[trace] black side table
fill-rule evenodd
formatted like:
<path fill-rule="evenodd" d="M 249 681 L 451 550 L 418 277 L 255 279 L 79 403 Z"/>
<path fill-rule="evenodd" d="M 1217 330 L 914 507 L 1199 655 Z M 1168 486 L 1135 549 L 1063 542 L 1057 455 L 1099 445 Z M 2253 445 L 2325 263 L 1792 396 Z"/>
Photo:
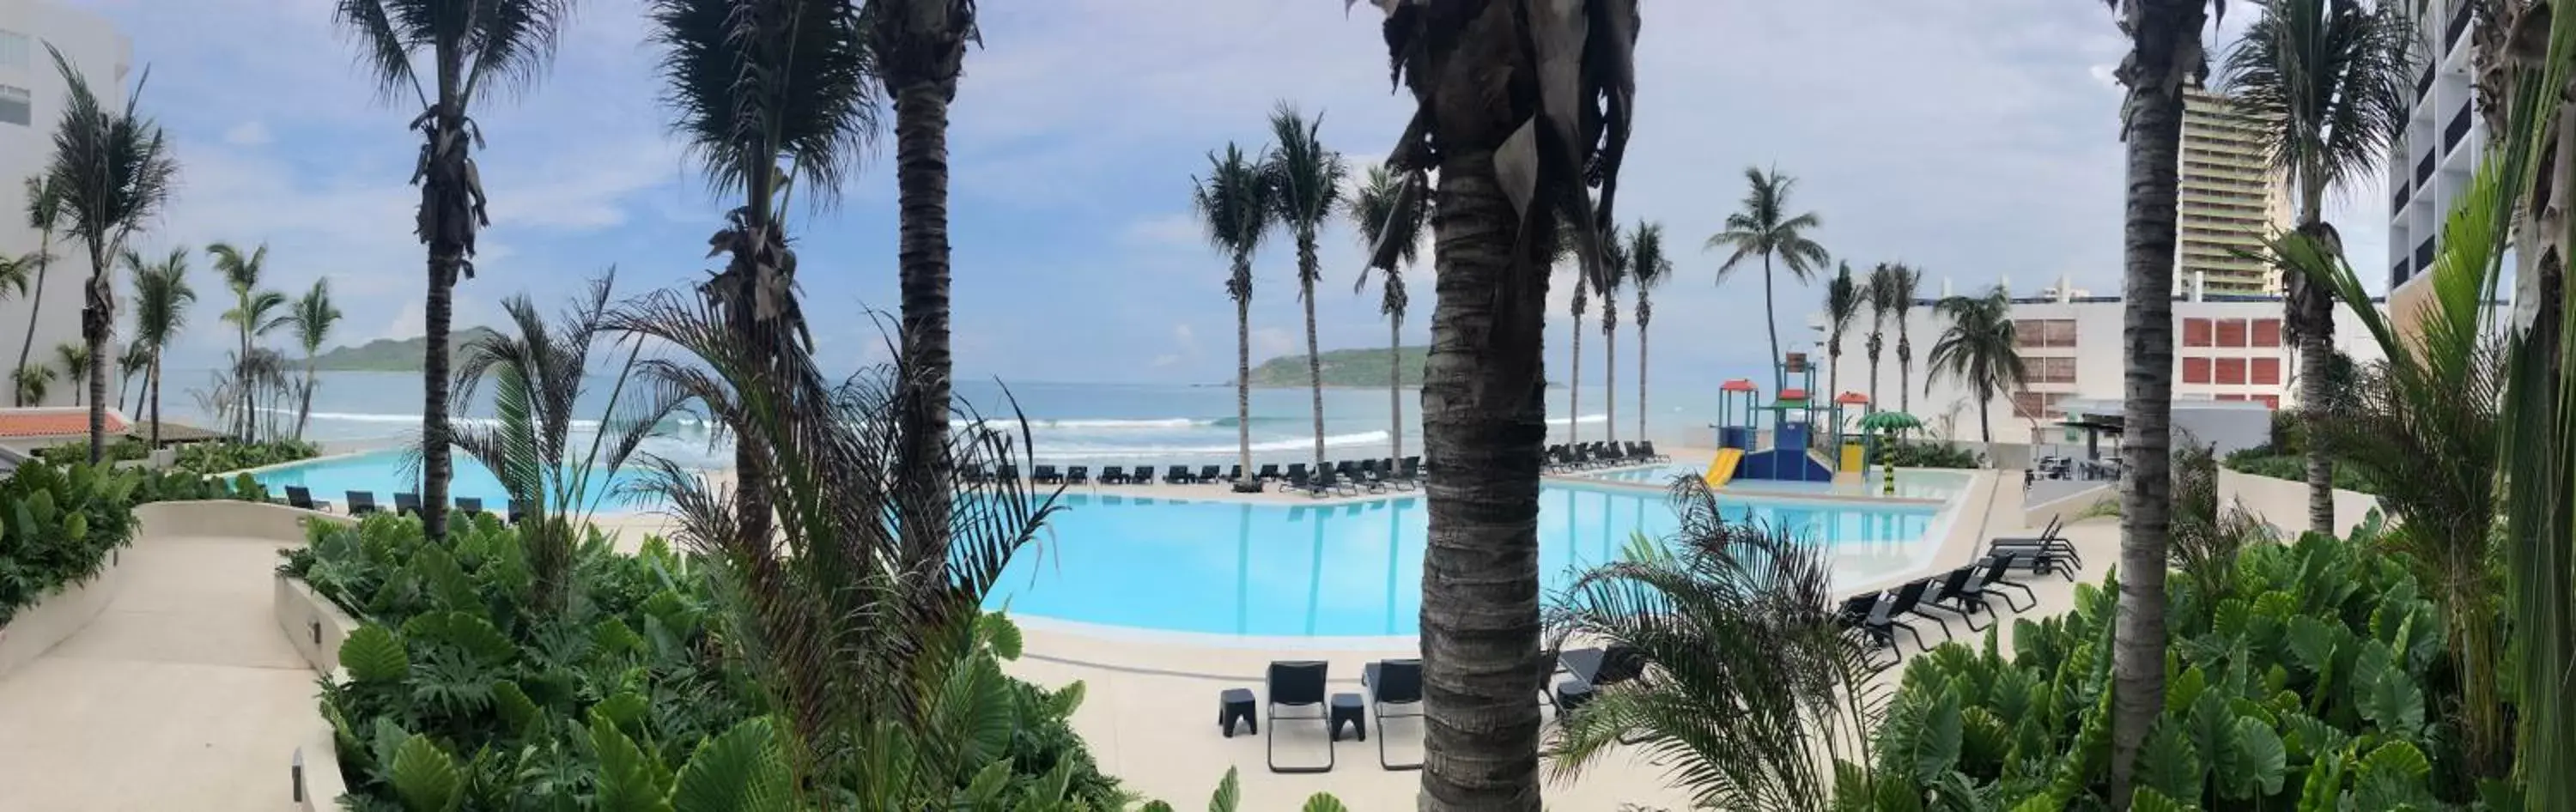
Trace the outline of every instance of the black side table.
<path fill-rule="evenodd" d="M 1225 737 L 1230 738 L 1235 734 L 1236 723 L 1240 722 L 1249 728 L 1249 732 L 1258 735 L 1258 719 L 1255 713 L 1255 697 L 1251 690 L 1243 688 L 1234 688 L 1221 691 L 1219 723 Z"/>
<path fill-rule="evenodd" d="M 1556 687 L 1557 703 L 1560 713 L 1573 711 L 1587 703 L 1593 698 L 1595 691 L 1593 685 L 1581 680 L 1567 680 L 1559 683 Z"/>
<path fill-rule="evenodd" d="M 1331 697 L 1329 715 L 1332 741 L 1341 741 L 1343 724 L 1347 723 L 1355 732 L 1355 740 L 1366 742 L 1365 707 L 1361 695 L 1354 693 L 1337 693 Z"/>

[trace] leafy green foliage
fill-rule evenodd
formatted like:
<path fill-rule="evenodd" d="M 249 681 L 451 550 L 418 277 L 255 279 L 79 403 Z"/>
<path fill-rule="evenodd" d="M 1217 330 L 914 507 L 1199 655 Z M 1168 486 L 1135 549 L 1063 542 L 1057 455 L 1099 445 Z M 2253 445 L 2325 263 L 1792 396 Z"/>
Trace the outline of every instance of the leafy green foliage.
<path fill-rule="evenodd" d="M 2269 447 L 2257 447 L 2230 452 L 2222 463 L 2227 469 L 2249 474 L 2293 481 L 2305 481 L 2306 459 L 2302 453 L 2279 453 Z M 2357 468 L 2339 462 L 2334 465 L 2333 484 L 2337 489 L 2369 494 L 2379 494 L 2379 487 Z"/>
<path fill-rule="evenodd" d="M 104 446 L 104 461 L 109 463 L 146 459 L 150 454 L 149 444 L 142 438 L 131 436 L 122 436 Z M 35 457 L 45 462 L 62 465 L 88 462 L 88 447 L 85 441 L 59 444 L 34 450 Z"/>
<path fill-rule="evenodd" d="M 2135 809 L 2436 809 L 2439 757 L 2454 752 L 2447 728 L 2427 723 L 2429 672 L 2444 660 L 2438 612 L 2404 564 L 2369 551 L 2379 527 L 2373 521 L 2350 541 L 2312 534 L 2291 545 L 2252 545 L 2235 554 L 2229 592 L 2205 597 L 2188 577 L 2169 580 L 2173 620 L 2164 709 L 2137 756 Z M 1913 658 L 1875 736 L 1876 762 L 1837 770 L 1835 809 L 1850 812 L 1892 812 L 1928 809 L 2092 809 L 2108 802 L 2095 794 L 2107 786 L 2109 651 L 2117 585 L 2079 585 L 2075 611 L 2058 617 L 2015 619 L 2009 652 L 1991 630 L 1982 648 L 1949 643 Z"/>
<path fill-rule="evenodd" d="M 242 443 L 229 440 L 187 444 L 177 447 L 173 467 L 179 471 L 209 475 L 226 473 L 308 459 L 318 455 L 320 449 L 311 443 L 290 439 L 279 439 L 254 443 Z"/>
<path fill-rule="evenodd" d="M 264 495 L 254 483 L 245 491 L 234 484 L 197 478 L 75 464 L 57 465 L 32 460 L 19 466 L 6 480 L 0 480 L 0 626 L 5 626 L 15 612 L 61 589 L 93 578 L 108 562 L 113 552 L 130 544 L 137 529 L 130 509 L 140 503 L 173 499 L 258 498 Z"/>
<path fill-rule="evenodd" d="M 1985 464 L 1982 455 L 1967 449 L 1944 443 L 1897 440 L 1881 440 L 1872 451 L 1871 466 L 1893 464 L 1900 467 L 1967 469 L 1981 468 Z"/>

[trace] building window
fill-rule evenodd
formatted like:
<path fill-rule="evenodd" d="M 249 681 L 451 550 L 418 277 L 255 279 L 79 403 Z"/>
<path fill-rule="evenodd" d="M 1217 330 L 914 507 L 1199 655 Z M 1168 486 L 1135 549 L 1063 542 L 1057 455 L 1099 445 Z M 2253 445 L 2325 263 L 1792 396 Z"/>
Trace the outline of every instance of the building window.
<path fill-rule="evenodd" d="M 2070 319 L 2020 319 L 2015 321 L 2016 346 L 2023 348 L 2074 348 L 2076 344 L 2076 323 Z"/>
<path fill-rule="evenodd" d="M 2059 402 L 2069 396 L 2065 393 L 2041 393 L 2024 391 L 2013 394 L 2012 403 L 2016 417 L 2026 419 L 2047 419 L 2062 416 L 2063 412 L 2058 407 Z"/>
<path fill-rule="evenodd" d="M 2193 347 L 2207 347 L 2212 345 L 2212 327 L 2211 320 L 2203 318 L 2191 318 L 2184 321 L 2183 340 L 2184 346 Z"/>
<path fill-rule="evenodd" d="M 2190 357 L 2183 359 L 2183 382 L 2189 384 L 2210 384 L 2212 379 L 2211 359 L 2203 357 Z"/>
<path fill-rule="evenodd" d="M 0 123 L 13 124 L 24 126 L 30 125 L 32 121 L 32 96 L 29 90 L 7 85 L 0 85 Z"/>
<path fill-rule="evenodd" d="M 2214 383 L 2221 385 L 2244 385 L 2247 381 L 2247 358 L 2221 358 L 2214 361 Z"/>
<path fill-rule="evenodd" d="M 2228 319 L 2215 322 L 2216 334 L 2216 347 L 2239 348 L 2248 346 L 2248 328 L 2246 320 L 2238 319 Z"/>
<path fill-rule="evenodd" d="M 2239 394 L 2220 394 L 2214 396 L 2214 400 L 2222 402 L 2242 402 L 2246 400 L 2246 396 Z"/>
<path fill-rule="evenodd" d="M 2266 357 L 2251 358 L 2250 382 L 2255 385 L 2275 386 L 2281 384 L 2281 359 Z"/>
<path fill-rule="evenodd" d="M 2280 395 L 2256 395 L 2252 397 L 2253 400 L 2261 402 L 2265 404 L 2267 408 L 2277 411 L 2280 407 Z"/>
<path fill-rule="evenodd" d="M 32 64 L 32 45 L 29 37 L 19 32 L 0 30 L 0 67 L 30 68 Z"/>
<path fill-rule="evenodd" d="M 2253 321 L 2252 346 L 2269 348 L 2282 346 L 2282 323 L 2280 319 L 2261 319 Z"/>

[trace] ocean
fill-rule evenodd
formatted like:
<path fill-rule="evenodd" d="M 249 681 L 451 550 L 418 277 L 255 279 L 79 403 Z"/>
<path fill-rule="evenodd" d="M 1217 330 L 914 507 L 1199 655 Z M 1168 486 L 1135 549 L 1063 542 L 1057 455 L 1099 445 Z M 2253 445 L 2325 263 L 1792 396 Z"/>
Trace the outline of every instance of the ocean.
<path fill-rule="evenodd" d="M 959 381 L 957 397 L 1006 432 L 1015 408 L 1025 417 L 1037 460 L 1069 464 L 1212 464 L 1233 462 L 1237 452 L 1235 389 L 1220 385 L 1019 382 L 1000 385 L 986 378 Z M 414 373 L 321 372 L 306 438 L 335 447 L 397 446 L 416 436 L 420 415 L 420 377 Z M 1388 394 L 1382 389 L 1326 389 L 1324 395 L 1326 456 L 1337 459 L 1389 456 L 1391 431 Z M 1287 463 L 1309 458 L 1314 434 L 1309 389 L 1263 388 L 1251 391 L 1251 442 L 1256 461 Z M 1660 385 L 1651 395 L 1654 412 L 1648 419 L 1649 438 L 1665 444 L 1707 444 L 1717 396 L 1713 382 L 1695 388 Z M 1603 438 L 1611 420 L 1602 386 L 1585 386 L 1578 392 L 1560 388 L 1548 390 L 1552 440 Z M 682 421 L 646 445 L 645 451 L 695 469 L 729 465 L 730 451 L 692 421 Z M 168 371 L 162 407 L 168 420 L 212 427 L 214 423 L 194 393 L 210 389 L 211 371 Z M 1404 453 L 1420 453 L 1419 392 L 1407 389 L 1402 395 Z M 1617 435 L 1624 440 L 1638 439 L 1635 386 L 1626 384 L 1619 392 Z M 596 418 L 613 381 L 599 379 L 588 388 L 579 417 Z M 467 410 L 467 417 L 489 416 L 488 404 Z M 1569 412 L 1569 396 L 1579 397 L 1580 415 Z"/>

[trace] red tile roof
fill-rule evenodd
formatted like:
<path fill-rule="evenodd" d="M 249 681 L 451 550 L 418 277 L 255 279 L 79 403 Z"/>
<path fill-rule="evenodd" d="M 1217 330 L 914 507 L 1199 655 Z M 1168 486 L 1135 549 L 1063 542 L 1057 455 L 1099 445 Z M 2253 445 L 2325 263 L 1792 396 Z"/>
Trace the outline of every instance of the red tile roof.
<path fill-rule="evenodd" d="M 0 437 L 40 437 L 85 435 L 89 428 L 87 411 L 78 409 L 0 409 Z M 109 411 L 105 419 L 105 428 L 108 434 L 124 434 L 130 426 L 117 412 Z"/>

